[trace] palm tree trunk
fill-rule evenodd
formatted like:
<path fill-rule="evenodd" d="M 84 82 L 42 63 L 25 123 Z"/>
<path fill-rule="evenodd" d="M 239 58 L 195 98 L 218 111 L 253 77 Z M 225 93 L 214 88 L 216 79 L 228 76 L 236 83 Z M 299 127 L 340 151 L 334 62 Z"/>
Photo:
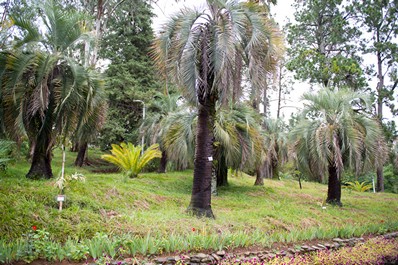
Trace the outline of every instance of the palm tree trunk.
<path fill-rule="evenodd" d="M 256 169 L 256 179 L 254 185 L 257 186 L 263 186 L 264 184 L 264 168 L 265 167 L 261 166 Z"/>
<path fill-rule="evenodd" d="M 86 165 L 87 159 L 87 155 L 88 143 L 86 142 L 84 142 L 79 144 L 78 153 L 75 162 L 75 166 L 82 167 L 85 163 Z"/>
<path fill-rule="evenodd" d="M 48 132 L 44 129 L 38 136 L 36 140 L 36 145 L 34 145 L 31 167 L 26 177 L 32 179 L 39 179 L 43 178 L 48 179 L 53 176 L 51 166 L 51 132 Z"/>
<path fill-rule="evenodd" d="M 162 151 L 162 156 L 160 161 L 159 170 L 158 168 L 158 173 L 166 173 L 167 165 L 167 155 L 166 151 Z"/>
<path fill-rule="evenodd" d="M 198 106 L 198 118 L 196 142 L 194 168 L 194 174 L 191 201 L 187 210 L 196 216 L 200 217 L 205 216 L 205 217 L 214 218 L 214 215 L 211 208 L 211 190 L 213 155 L 213 131 L 215 112 L 215 106 L 213 102 L 204 105 L 200 104 Z"/>
<path fill-rule="evenodd" d="M 383 168 L 382 166 L 378 166 L 376 170 L 377 180 L 377 184 L 376 188 L 377 192 L 384 192 L 384 181 Z"/>
<path fill-rule="evenodd" d="M 217 187 L 226 186 L 228 185 L 228 168 L 226 164 L 225 157 L 222 155 L 221 155 L 218 161 L 217 168 L 217 173 L 216 171 L 217 179 Z"/>
<path fill-rule="evenodd" d="M 335 205 L 342 206 L 341 199 L 341 183 L 338 176 L 338 172 L 336 167 L 334 164 L 330 164 L 328 168 L 329 177 L 328 186 L 328 193 L 326 201 L 327 203 Z"/>

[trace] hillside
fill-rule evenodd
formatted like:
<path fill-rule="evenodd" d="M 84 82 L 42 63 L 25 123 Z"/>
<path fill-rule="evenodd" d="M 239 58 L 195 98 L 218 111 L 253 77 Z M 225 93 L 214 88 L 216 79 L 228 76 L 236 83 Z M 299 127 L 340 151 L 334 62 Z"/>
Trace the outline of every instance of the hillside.
<path fill-rule="evenodd" d="M 72 165 L 74 154 L 68 153 L 67 175 L 77 171 L 83 173 L 87 180 L 83 183 L 72 183 L 65 191 L 67 198 L 62 212 L 58 212 L 58 205 L 55 199 L 58 190 L 54 187 L 55 180 L 45 181 L 28 181 L 24 176 L 28 166 L 25 162 L 19 162 L 9 166 L 8 174 L 0 176 L 0 238 L 10 241 L 15 240 L 30 230 L 32 226 L 46 230 L 55 241 L 64 242 L 69 238 L 90 239 L 98 232 L 117 237 L 126 236 L 156 239 L 161 243 L 149 252 L 173 251 L 194 248 L 198 249 L 232 247 L 255 245 L 268 246 L 275 242 L 286 243 L 319 238 L 350 237 L 398 230 L 398 194 L 386 194 L 360 193 L 343 189 L 342 200 L 344 207 L 321 206 L 326 194 L 327 186 L 315 183 L 304 182 L 302 191 L 295 180 L 265 180 L 265 187 L 253 186 L 254 178 L 246 175 L 240 176 L 230 176 L 230 186 L 220 189 L 217 196 L 212 198 L 212 207 L 216 216 L 216 220 L 200 219 L 189 216 L 185 211 L 189 203 L 192 180 L 192 172 L 188 171 L 163 174 L 145 173 L 136 178 L 123 182 L 120 174 L 90 173 L 95 167 L 88 167 L 84 169 L 75 169 Z M 60 161 L 59 152 L 54 158 L 54 173 L 59 171 Z M 184 240 L 191 240 L 190 244 L 182 245 Z M 174 239 L 175 245 L 168 245 Z"/>

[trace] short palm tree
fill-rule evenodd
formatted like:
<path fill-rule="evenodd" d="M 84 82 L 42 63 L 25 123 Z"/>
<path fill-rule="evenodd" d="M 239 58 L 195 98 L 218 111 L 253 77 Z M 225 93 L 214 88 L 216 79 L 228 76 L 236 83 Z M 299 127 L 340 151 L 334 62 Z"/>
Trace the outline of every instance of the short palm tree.
<path fill-rule="evenodd" d="M 182 89 L 183 96 L 197 107 L 198 115 L 193 184 L 191 200 L 188 210 L 197 216 L 214 217 L 211 207 L 211 192 L 212 162 L 214 154 L 213 142 L 214 137 L 213 132 L 217 103 L 226 100 L 231 93 L 232 77 L 241 74 L 236 72 L 235 57 L 241 57 L 247 68 L 253 85 L 261 85 L 270 69 L 269 65 L 276 60 L 277 49 L 282 43 L 277 31 L 262 8 L 256 3 L 219 0 L 206 0 L 207 7 L 201 11 L 185 8 L 171 18 L 164 26 L 161 33 L 155 42 L 154 52 L 156 60 L 161 67 L 166 67 L 167 71 L 171 74 Z"/>
<path fill-rule="evenodd" d="M 287 161 L 288 157 L 288 139 L 287 134 L 285 131 L 286 126 L 282 120 L 267 119 L 264 123 L 263 145 L 265 146 L 261 153 L 260 159 L 258 161 L 256 171 L 256 178 L 255 185 L 263 185 L 263 178 L 278 178 L 279 174 L 279 168 L 283 163 Z"/>
<path fill-rule="evenodd" d="M 171 123 L 166 122 L 170 120 L 169 117 L 171 115 L 179 108 L 177 103 L 180 98 L 180 95 L 166 95 L 162 94 L 156 96 L 154 101 L 148 109 L 149 113 L 147 117 L 143 122 L 140 127 L 141 136 L 145 135 L 146 142 L 151 145 L 152 144 L 158 143 L 161 151 L 162 151 L 162 155 L 159 168 L 157 173 L 165 173 L 166 171 L 168 161 L 167 154 L 163 141 L 165 133 L 171 124 Z"/>
<path fill-rule="evenodd" d="M 27 134 L 33 151 L 31 167 L 26 177 L 33 178 L 48 178 L 52 177 L 51 160 L 51 150 L 55 143 L 56 136 L 61 133 L 65 135 L 75 130 L 80 120 L 87 120 L 89 115 L 95 110 L 91 107 L 94 102 L 102 82 L 99 76 L 95 72 L 83 67 L 76 58 L 79 53 L 78 45 L 83 43 L 90 37 L 86 34 L 88 22 L 83 15 L 73 10 L 64 10 L 61 5 L 54 0 L 48 0 L 43 3 L 41 16 L 42 24 L 27 20 L 22 17 L 12 16 L 13 25 L 20 30 L 22 37 L 12 49 L 0 53 L 0 82 L 5 125 L 8 132 L 19 132 Z"/>
<path fill-rule="evenodd" d="M 143 152 L 143 146 L 135 146 L 130 143 L 121 143 L 120 145 L 112 144 L 111 154 L 104 154 L 101 158 L 109 162 L 114 164 L 124 171 L 125 175 L 128 177 L 133 178 L 137 177 L 142 170 L 152 159 L 161 157 L 161 153 L 158 144 L 154 144 L 149 147 Z"/>
<path fill-rule="evenodd" d="M 342 206 L 341 199 L 341 179 L 344 168 L 353 168 L 357 174 L 364 171 L 372 169 L 383 163 L 386 157 L 386 149 L 383 140 L 383 134 L 379 125 L 376 121 L 364 113 L 362 113 L 362 109 L 367 109 L 370 105 L 369 99 L 366 95 L 346 90 L 333 91 L 325 89 L 316 94 L 312 93 L 306 93 L 303 97 L 307 102 L 304 107 L 303 118 L 293 130 L 296 161 L 300 170 L 303 171 L 319 170 L 318 174 L 328 174 L 328 192 L 326 202 L 332 204 Z"/>

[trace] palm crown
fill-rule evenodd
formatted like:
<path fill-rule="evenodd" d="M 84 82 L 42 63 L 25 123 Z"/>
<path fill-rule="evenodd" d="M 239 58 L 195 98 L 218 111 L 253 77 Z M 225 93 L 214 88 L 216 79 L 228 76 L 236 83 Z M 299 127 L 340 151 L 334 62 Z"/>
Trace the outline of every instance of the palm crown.
<path fill-rule="evenodd" d="M 383 163 L 386 156 L 386 150 L 384 142 L 380 136 L 382 133 L 379 124 L 365 113 L 362 112 L 370 106 L 369 98 L 365 95 L 343 89 L 338 91 L 332 91 L 328 89 L 324 89 L 317 94 L 306 93 L 303 97 L 307 102 L 304 109 L 303 115 L 304 119 L 296 126 L 292 133 L 294 140 L 296 160 L 301 171 L 321 176 L 327 172 L 329 176 L 329 192 L 330 188 L 331 178 L 335 178 L 339 185 L 344 168 L 352 168 L 358 173 L 371 169 Z M 337 202 L 340 205 L 340 197 L 336 198 L 328 194 L 328 200 Z"/>
<path fill-rule="evenodd" d="M 82 45 L 89 36 L 86 31 L 88 23 L 81 14 L 74 11 L 66 11 L 54 1 L 50 0 L 43 3 L 41 17 L 43 27 L 21 17 L 12 17 L 13 25 L 21 31 L 22 38 L 16 42 L 14 47 L 0 54 L 0 61 L 1 85 L 3 92 L 2 103 L 5 115 L 4 119 L 7 128 L 10 132 L 15 129 L 14 124 L 18 125 L 16 129 L 21 133 L 26 133 L 34 150 L 32 161 L 32 166 L 27 176 L 32 177 L 51 177 L 50 152 L 55 140 L 55 135 L 61 132 L 65 135 L 90 119 L 98 106 L 102 82 L 97 73 L 83 67 L 76 51 L 77 45 Z"/>

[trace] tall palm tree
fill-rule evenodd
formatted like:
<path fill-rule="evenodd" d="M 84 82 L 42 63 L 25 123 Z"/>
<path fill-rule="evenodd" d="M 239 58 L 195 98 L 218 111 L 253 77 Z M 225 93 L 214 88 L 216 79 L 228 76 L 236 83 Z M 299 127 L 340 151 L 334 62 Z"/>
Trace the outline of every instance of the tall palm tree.
<path fill-rule="evenodd" d="M 5 121 L 8 131 L 16 130 L 27 134 L 33 151 L 31 167 L 27 175 L 28 178 L 48 178 L 52 177 L 51 160 L 51 151 L 57 135 L 61 134 L 65 135 L 75 130 L 80 120 L 86 120 L 94 109 L 86 106 L 92 105 L 102 83 L 97 73 L 83 67 L 76 58 L 79 54 L 78 45 L 83 43 L 89 37 L 86 33 L 88 22 L 83 15 L 73 10 L 66 11 L 54 0 L 48 0 L 43 3 L 41 17 L 43 23 L 39 24 L 20 17 L 12 16 L 13 25 L 20 30 L 22 37 L 11 50 L 5 51 L 0 54 L 0 85 L 3 92 L 2 99 Z M 13 128 L 16 123 L 17 128 Z"/>
<path fill-rule="evenodd" d="M 351 168 L 358 174 L 363 171 L 372 169 L 382 164 L 386 158 L 386 148 L 383 140 L 383 133 L 378 123 L 368 115 L 361 111 L 370 107 L 370 103 L 369 99 L 366 95 L 346 90 L 332 91 L 329 89 L 323 89 L 318 94 L 308 93 L 304 94 L 303 98 L 307 101 L 303 113 L 303 118 L 293 130 L 292 134 L 294 138 L 296 158 L 299 168 L 309 171 L 316 169 L 320 171 L 319 174 L 328 174 L 328 192 L 326 202 L 332 204 L 342 206 L 341 199 L 341 179 L 344 168 Z"/>
<path fill-rule="evenodd" d="M 155 57 L 160 66 L 166 67 L 168 72 L 173 76 L 182 89 L 182 93 L 188 100 L 196 105 L 198 110 L 197 136 L 196 141 L 193 184 L 191 200 L 188 210 L 198 216 L 214 217 L 211 207 L 211 192 L 212 162 L 214 154 L 213 142 L 214 138 L 213 130 L 217 102 L 223 102 L 231 93 L 232 82 L 231 78 L 234 74 L 235 59 L 237 55 L 241 56 L 248 70 L 252 83 L 256 85 L 262 84 L 269 69 L 269 64 L 276 55 L 279 43 L 274 43 L 278 38 L 274 37 L 278 33 L 257 3 L 242 3 L 237 1 L 215 0 L 206 0 L 207 7 L 201 11 L 185 8 L 171 18 L 164 26 L 162 32 L 155 42 Z"/>

